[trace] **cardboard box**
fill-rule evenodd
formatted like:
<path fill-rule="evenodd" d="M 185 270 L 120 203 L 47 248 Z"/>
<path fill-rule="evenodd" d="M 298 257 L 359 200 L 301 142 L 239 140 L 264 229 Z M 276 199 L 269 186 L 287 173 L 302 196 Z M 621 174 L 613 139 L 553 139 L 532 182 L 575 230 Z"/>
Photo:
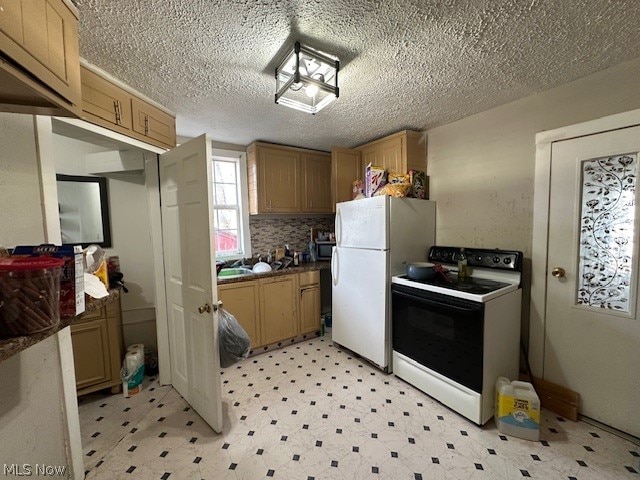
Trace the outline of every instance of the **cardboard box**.
<path fill-rule="evenodd" d="M 85 311 L 84 281 L 84 274 L 83 251 L 81 246 L 65 245 L 60 246 L 52 245 L 41 245 L 37 246 L 18 246 L 13 250 L 12 255 L 21 256 L 49 256 L 63 259 L 65 262 L 62 268 L 60 284 L 60 317 L 69 317 L 79 315 Z"/>
<path fill-rule="evenodd" d="M 375 192 L 383 187 L 387 182 L 387 177 L 386 170 L 381 167 L 373 166 L 371 163 L 367 165 L 365 173 L 365 196 L 370 197 L 374 196 Z"/>

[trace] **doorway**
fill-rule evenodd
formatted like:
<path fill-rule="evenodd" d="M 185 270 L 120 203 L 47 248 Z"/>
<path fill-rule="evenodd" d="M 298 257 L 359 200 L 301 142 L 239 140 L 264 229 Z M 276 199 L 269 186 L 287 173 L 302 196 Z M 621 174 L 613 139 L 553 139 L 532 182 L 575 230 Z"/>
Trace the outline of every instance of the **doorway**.
<path fill-rule="evenodd" d="M 640 436 L 640 387 L 637 381 L 637 367 L 640 363 L 640 320 L 638 316 L 638 190 L 636 186 L 640 146 L 640 112 L 636 111 L 541 134 L 537 138 L 536 178 L 530 351 L 534 373 L 547 380 L 577 391 L 581 395 L 580 414 L 636 437 Z"/>

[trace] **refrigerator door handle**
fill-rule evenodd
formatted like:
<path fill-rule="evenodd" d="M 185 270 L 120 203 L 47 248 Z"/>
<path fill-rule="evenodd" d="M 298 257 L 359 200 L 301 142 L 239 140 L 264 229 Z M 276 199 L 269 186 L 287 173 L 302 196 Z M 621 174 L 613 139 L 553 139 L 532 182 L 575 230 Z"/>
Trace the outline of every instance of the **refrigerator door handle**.
<path fill-rule="evenodd" d="M 342 242 L 341 234 L 342 230 L 342 218 L 341 213 L 339 208 L 338 208 L 336 213 L 335 222 L 335 235 L 336 243 L 339 247 L 340 246 Z"/>
<path fill-rule="evenodd" d="M 338 267 L 339 269 L 338 252 L 337 247 L 333 247 L 332 251 L 331 264 L 332 283 L 335 287 L 338 283 Z"/>

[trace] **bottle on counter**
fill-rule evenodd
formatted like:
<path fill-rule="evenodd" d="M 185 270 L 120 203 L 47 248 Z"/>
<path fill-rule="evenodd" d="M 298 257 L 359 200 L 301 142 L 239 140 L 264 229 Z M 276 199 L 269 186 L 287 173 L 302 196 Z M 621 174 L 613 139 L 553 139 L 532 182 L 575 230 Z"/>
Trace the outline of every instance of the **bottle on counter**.
<path fill-rule="evenodd" d="M 312 239 L 309 243 L 309 256 L 310 262 L 317 262 L 316 253 L 315 243 Z"/>
<path fill-rule="evenodd" d="M 300 252 L 294 251 L 293 254 L 293 264 L 294 266 L 298 266 L 300 262 L 299 253 Z"/>
<path fill-rule="evenodd" d="M 459 279 L 464 279 L 468 276 L 467 265 L 467 259 L 465 249 L 461 247 L 458 257 L 457 266 L 458 264 L 458 272 L 457 274 Z"/>
<path fill-rule="evenodd" d="M 285 244 L 284 249 L 284 256 L 289 257 L 291 256 L 291 252 L 288 244 Z"/>

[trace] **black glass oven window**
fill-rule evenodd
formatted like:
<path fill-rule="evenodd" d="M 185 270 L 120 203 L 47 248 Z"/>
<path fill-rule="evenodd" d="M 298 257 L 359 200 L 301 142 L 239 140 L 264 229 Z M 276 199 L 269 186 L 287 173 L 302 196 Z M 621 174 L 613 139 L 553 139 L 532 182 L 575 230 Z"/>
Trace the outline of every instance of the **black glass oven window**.
<path fill-rule="evenodd" d="M 397 285 L 392 286 L 392 311 L 393 349 L 398 352 L 450 379 L 479 393 L 482 391 L 484 304 Z"/>

